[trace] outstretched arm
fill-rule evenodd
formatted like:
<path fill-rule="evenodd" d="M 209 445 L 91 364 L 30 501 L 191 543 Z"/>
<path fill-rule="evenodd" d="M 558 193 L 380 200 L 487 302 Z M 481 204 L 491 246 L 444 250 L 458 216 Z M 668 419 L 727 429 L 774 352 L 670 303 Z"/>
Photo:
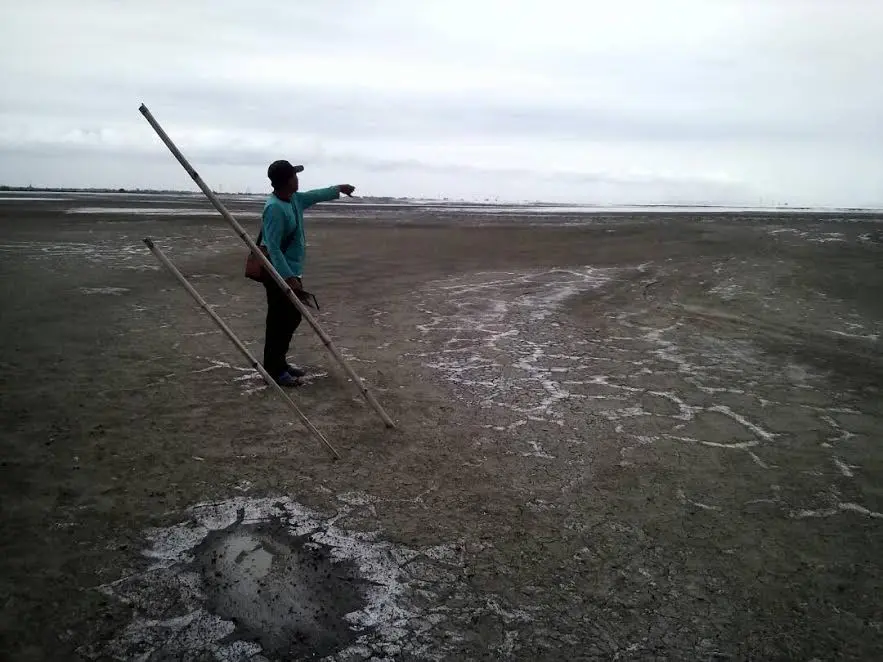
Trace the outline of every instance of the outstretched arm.
<path fill-rule="evenodd" d="M 346 184 L 311 190 L 295 194 L 298 196 L 302 210 L 320 202 L 328 201 L 338 199 L 341 193 L 351 197 L 354 190 L 353 186 Z"/>

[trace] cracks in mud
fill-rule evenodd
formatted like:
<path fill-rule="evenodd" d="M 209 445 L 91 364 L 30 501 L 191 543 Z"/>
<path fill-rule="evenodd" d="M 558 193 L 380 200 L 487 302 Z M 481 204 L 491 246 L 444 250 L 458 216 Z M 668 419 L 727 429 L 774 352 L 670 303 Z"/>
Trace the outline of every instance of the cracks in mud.
<path fill-rule="evenodd" d="M 748 342 L 718 338 L 696 330 L 675 316 L 659 326 L 659 311 L 652 308 L 607 312 L 600 332 L 575 327 L 575 318 L 561 313 L 562 304 L 573 297 L 598 291 L 627 271 L 586 268 L 541 271 L 473 274 L 432 283 L 422 292 L 418 307 L 428 320 L 418 325 L 424 349 L 411 355 L 454 387 L 455 394 L 469 405 L 486 410 L 489 421 L 483 427 L 518 454 L 554 462 L 558 453 L 589 443 L 587 429 L 612 425 L 623 468 L 634 465 L 650 447 L 681 443 L 719 453 L 745 453 L 760 485 L 792 483 L 793 495 L 787 500 L 780 494 L 775 503 L 788 515 L 823 516 L 852 512 L 876 518 L 880 513 L 829 496 L 837 493 L 830 481 L 857 480 L 861 467 L 855 462 L 868 435 L 848 429 L 845 417 L 863 418 L 866 429 L 869 415 L 843 404 L 844 394 L 832 393 L 822 376 L 801 365 L 769 359 Z M 789 460 L 794 448 L 801 447 L 803 470 L 798 480 Z M 642 293 L 661 282 L 659 274 L 637 284 Z M 707 504 L 710 511 L 721 512 L 740 504 Z M 827 428 L 829 432 L 820 444 L 816 439 Z M 795 483 L 822 482 L 814 487 Z"/>

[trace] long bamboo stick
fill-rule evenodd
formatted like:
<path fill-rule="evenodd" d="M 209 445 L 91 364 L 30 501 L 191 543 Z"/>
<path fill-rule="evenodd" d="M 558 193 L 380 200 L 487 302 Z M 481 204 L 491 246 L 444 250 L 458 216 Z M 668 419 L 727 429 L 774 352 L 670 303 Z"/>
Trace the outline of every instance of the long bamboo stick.
<path fill-rule="evenodd" d="M 273 266 L 271 262 L 263 253 L 193 168 L 152 115 L 143 102 L 139 110 L 160 138 L 217 210 L 260 261 L 269 274 L 315 331 L 327 349 L 338 362 L 358 388 L 363 396 L 379 415 L 388 428 L 395 428 L 395 424 L 361 379 L 343 357 L 333 343 L 331 339 L 314 318 Z"/>
<path fill-rule="evenodd" d="M 267 384 L 277 392 L 297 415 L 306 428 L 312 434 L 328 448 L 336 460 L 341 456 L 324 436 L 309 420 L 277 382 L 273 379 L 228 326 L 214 311 L 185 277 L 150 238 L 144 238 L 144 242 L 153 254 L 180 283 L 200 306 L 205 311 L 245 357 L 253 368 L 259 372 Z"/>

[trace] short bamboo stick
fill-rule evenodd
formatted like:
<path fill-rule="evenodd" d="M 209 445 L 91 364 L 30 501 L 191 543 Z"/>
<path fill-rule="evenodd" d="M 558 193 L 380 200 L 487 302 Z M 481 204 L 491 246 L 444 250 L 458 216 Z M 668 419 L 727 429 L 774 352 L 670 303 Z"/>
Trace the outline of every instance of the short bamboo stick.
<path fill-rule="evenodd" d="M 269 375 L 262 365 L 258 362 L 235 334 L 207 303 L 186 278 L 154 243 L 150 238 L 144 238 L 144 242 L 153 254 L 178 281 L 200 306 L 212 319 L 248 361 L 251 366 L 259 372 L 267 384 L 277 392 L 297 415 L 305 427 L 330 450 L 335 459 L 339 459 L 340 455 L 324 436 L 310 421 L 278 383 Z"/>

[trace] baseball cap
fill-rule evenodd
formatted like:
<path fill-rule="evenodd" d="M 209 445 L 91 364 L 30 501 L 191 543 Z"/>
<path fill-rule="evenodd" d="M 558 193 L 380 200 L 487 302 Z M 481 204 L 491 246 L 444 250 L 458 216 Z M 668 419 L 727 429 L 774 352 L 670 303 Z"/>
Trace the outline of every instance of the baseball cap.
<path fill-rule="evenodd" d="M 304 169 L 304 165 L 292 165 L 288 160 L 275 160 L 268 168 L 267 175 L 274 187 L 286 183 L 293 174 L 302 172 Z"/>

